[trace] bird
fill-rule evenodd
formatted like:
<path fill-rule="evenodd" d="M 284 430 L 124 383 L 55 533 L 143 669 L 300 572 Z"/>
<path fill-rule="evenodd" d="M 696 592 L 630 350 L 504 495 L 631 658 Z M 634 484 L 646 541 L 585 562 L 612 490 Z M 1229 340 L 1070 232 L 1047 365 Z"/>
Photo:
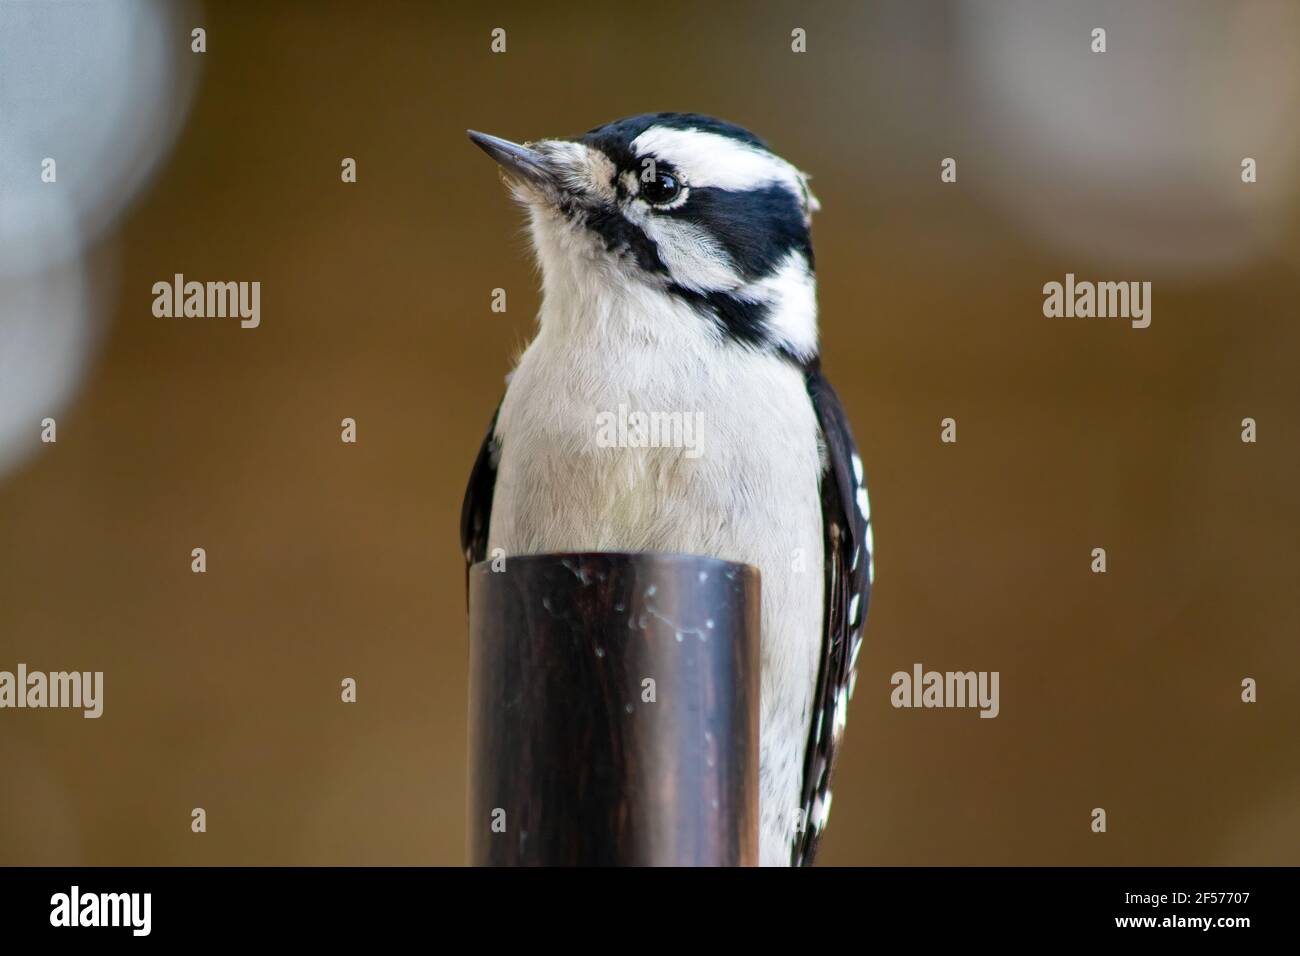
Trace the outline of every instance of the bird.
<path fill-rule="evenodd" d="M 461 542 L 467 567 L 491 555 L 591 551 L 675 552 L 705 555 L 756 566 L 761 574 L 759 821 L 758 863 L 764 867 L 811 864 L 831 809 L 831 771 L 847 716 L 874 573 L 874 546 L 864 470 L 844 408 L 821 368 L 811 220 L 819 205 L 806 175 L 741 126 L 701 114 L 662 112 L 621 118 L 578 136 L 519 143 L 471 130 L 468 138 L 497 162 L 511 195 L 524 208 L 543 287 L 535 334 L 516 363 L 471 471 L 461 516 Z M 681 447 L 602 447 L 593 438 L 594 415 L 618 408 L 699 415 L 703 426 L 697 455 Z"/>

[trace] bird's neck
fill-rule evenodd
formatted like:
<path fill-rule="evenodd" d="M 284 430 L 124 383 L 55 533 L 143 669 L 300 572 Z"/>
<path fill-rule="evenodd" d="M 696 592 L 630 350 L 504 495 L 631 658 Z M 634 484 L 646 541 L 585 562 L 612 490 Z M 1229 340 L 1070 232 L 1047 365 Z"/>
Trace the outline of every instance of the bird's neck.
<path fill-rule="evenodd" d="M 544 269 L 542 305 L 539 314 L 540 331 L 576 348 L 588 345 L 610 351 L 625 348 L 659 347 L 668 350 L 686 350 L 703 347 L 718 337 L 708 317 L 678 297 L 637 277 L 598 264 L 588 269 L 574 268 Z"/>
<path fill-rule="evenodd" d="M 656 349 L 679 354 L 720 348 L 777 352 L 802 365 L 817 356 L 815 292 L 785 294 L 780 289 L 756 315 L 757 330 L 720 317 L 704 298 L 687 298 L 633 277 L 610 275 L 600 269 L 582 270 L 544 271 L 543 298 L 539 314 L 539 334 L 574 349 L 589 348 L 611 352 L 621 349 Z"/>

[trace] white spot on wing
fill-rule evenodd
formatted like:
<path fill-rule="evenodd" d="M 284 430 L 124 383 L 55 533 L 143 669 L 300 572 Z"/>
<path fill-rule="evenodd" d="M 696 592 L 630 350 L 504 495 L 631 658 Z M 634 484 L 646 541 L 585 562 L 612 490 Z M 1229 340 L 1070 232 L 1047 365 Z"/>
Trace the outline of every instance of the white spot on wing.
<path fill-rule="evenodd" d="M 868 553 L 868 574 L 869 580 L 874 581 L 874 558 L 875 554 L 873 530 L 868 521 L 864 534 L 865 543 Z"/>
<path fill-rule="evenodd" d="M 832 793 L 828 788 L 823 795 L 819 794 L 814 803 L 811 814 L 811 823 L 815 829 L 820 830 L 824 828 L 828 819 L 832 800 Z"/>

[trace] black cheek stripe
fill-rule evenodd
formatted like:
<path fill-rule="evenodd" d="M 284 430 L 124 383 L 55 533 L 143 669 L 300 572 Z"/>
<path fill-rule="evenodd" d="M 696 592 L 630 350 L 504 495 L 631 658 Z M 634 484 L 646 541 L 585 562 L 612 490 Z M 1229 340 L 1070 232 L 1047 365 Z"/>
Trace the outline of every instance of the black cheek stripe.
<path fill-rule="evenodd" d="M 619 211 L 596 207 L 573 211 L 565 210 L 572 218 L 579 219 L 602 239 L 608 252 L 629 252 L 643 271 L 659 275 L 667 275 L 668 271 L 660 256 L 656 245 L 640 228 L 623 217 Z"/>
<path fill-rule="evenodd" d="M 810 238 L 799 199 L 784 186 L 773 184 L 759 189 L 735 191 L 712 187 L 692 188 L 687 201 L 680 208 L 660 213 L 697 225 L 721 244 L 743 276 L 750 281 L 771 275 L 791 251 L 802 252 L 811 270 L 813 262 Z"/>
<path fill-rule="evenodd" d="M 767 323 L 769 308 L 767 303 L 745 301 L 721 292 L 701 293 L 673 283 L 667 288 L 670 293 L 690 304 L 716 322 L 726 337 L 739 343 L 756 348 L 762 348 L 771 344 Z"/>

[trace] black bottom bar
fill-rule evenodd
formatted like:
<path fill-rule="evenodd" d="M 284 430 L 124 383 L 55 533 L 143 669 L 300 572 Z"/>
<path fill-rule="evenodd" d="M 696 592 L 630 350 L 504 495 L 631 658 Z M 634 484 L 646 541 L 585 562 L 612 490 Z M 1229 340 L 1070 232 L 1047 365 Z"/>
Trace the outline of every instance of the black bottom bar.
<path fill-rule="evenodd" d="M 0 870 L 0 929 L 6 944 L 27 940 L 83 946 L 140 939 L 210 943 L 291 940 L 297 943 L 413 939 L 450 944 L 460 937 L 492 944 L 516 933 L 536 944 L 555 934 L 569 940 L 604 927 L 606 943 L 631 935 L 650 947 L 678 924 L 689 933 L 704 913 L 733 940 L 748 933 L 794 935 L 818 952 L 832 941 L 859 942 L 864 952 L 900 934 L 928 950 L 936 940 L 998 941 L 1042 938 L 1043 934 L 1152 941 L 1205 939 L 1229 945 L 1262 932 L 1271 937 L 1293 929 L 1299 870 L 1222 868 L 822 869 L 791 871 L 679 869 L 458 869 L 47 868 Z M 117 916 L 117 927 L 53 926 L 50 921 L 71 923 L 72 886 L 77 886 L 78 920 Z M 149 893 L 148 936 L 135 937 L 132 923 L 143 928 L 144 898 L 123 895 Z"/>

